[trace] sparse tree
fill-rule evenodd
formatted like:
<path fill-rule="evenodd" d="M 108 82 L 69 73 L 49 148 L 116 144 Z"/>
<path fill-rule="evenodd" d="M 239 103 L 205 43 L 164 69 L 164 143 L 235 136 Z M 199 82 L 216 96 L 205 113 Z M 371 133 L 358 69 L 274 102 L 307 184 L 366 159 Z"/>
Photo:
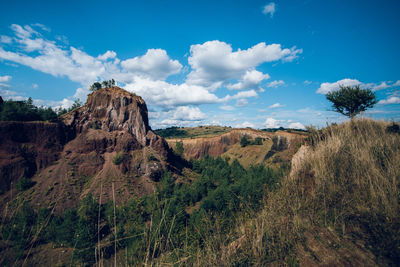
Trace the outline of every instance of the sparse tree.
<path fill-rule="evenodd" d="M 329 92 L 326 97 L 332 104 L 334 111 L 338 112 L 352 119 L 359 113 L 364 111 L 369 108 L 372 108 L 377 102 L 375 94 L 369 89 L 361 89 L 359 85 L 353 87 L 351 86 L 340 86 L 340 89 L 337 91 Z"/>
<path fill-rule="evenodd" d="M 96 82 L 92 84 L 89 89 L 91 90 L 89 91 L 96 91 L 102 88 L 102 85 L 98 82 Z"/>

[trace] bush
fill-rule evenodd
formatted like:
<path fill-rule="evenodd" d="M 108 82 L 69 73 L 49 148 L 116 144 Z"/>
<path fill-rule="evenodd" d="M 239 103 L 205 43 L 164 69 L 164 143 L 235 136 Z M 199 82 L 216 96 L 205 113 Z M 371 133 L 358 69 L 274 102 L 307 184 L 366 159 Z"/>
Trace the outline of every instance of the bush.
<path fill-rule="evenodd" d="M 158 159 L 152 154 L 148 154 L 147 157 L 147 161 L 149 162 L 154 161 L 158 161 Z"/>
<path fill-rule="evenodd" d="M 32 188 L 33 182 L 31 180 L 25 177 L 21 178 L 17 183 L 16 186 L 18 191 L 24 191 L 30 188 L 31 186 Z"/>
<path fill-rule="evenodd" d="M 122 163 L 125 157 L 125 153 L 121 151 L 122 152 L 118 152 L 118 154 L 113 157 L 112 162 L 116 165 L 118 165 Z"/>
<path fill-rule="evenodd" d="M 247 136 L 243 136 L 240 141 L 241 148 L 242 147 L 247 147 L 245 146 L 249 145 L 249 140 L 248 142 Z"/>
<path fill-rule="evenodd" d="M 184 150 L 182 141 L 176 143 L 175 151 L 177 155 L 182 156 L 183 156 Z"/>

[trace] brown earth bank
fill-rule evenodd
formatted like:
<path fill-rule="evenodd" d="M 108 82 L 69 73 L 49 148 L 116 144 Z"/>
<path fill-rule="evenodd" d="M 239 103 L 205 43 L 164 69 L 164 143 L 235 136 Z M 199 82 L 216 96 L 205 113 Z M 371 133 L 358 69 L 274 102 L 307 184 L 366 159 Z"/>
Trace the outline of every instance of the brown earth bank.
<path fill-rule="evenodd" d="M 206 154 L 215 157 L 221 156 L 224 158 L 237 159 L 245 168 L 257 164 L 262 164 L 266 166 L 272 166 L 284 162 L 289 163 L 293 155 L 304 141 L 306 134 L 302 132 L 290 131 L 284 131 L 280 130 L 275 132 L 270 132 L 246 128 L 247 129 L 234 129 L 218 136 L 189 138 L 174 138 L 166 139 L 170 147 L 176 149 L 176 144 L 181 141 L 183 148 L 183 156 L 186 160 L 203 158 Z M 244 147 L 240 146 L 240 141 L 244 135 L 249 141 L 253 141 L 257 138 L 261 138 L 262 142 L 260 145 L 248 145 Z M 276 150 L 273 149 L 273 137 L 280 141 L 283 137 L 287 141 L 286 145 L 280 149 Z"/>
<path fill-rule="evenodd" d="M 3 194 L 0 198 L 0 203 L 2 207 L 17 195 L 15 186 L 22 177 L 31 178 L 34 186 L 18 196 L 34 204 L 43 207 L 55 207 L 58 212 L 77 205 L 80 199 L 89 193 L 99 196 L 101 191 L 101 200 L 103 204 L 112 197 L 112 186 L 114 186 L 117 204 L 124 203 L 133 195 L 142 195 L 152 193 L 156 184 L 166 169 L 178 174 L 185 163 L 174 156 L 165 140 L 152 132 L 148 122 L 148 113 L 146 105 L 142 98 L 117 87 L 104 88 L 90 94 L 85 105 L 62 116 L 62 122 L 58 123 L 36 122 L 0 122 L 0 183 Z"/>

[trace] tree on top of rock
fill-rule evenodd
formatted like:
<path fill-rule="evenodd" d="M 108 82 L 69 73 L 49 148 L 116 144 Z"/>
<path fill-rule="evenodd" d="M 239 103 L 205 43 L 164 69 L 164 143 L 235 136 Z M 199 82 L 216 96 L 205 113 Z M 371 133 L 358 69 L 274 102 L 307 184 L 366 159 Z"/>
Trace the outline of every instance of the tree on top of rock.
<path fill-rule="evenodd" d="M 96 81 L 90 86 L 89 90 L 94 92 L 102 88 L 109 88 L 115 86 L 115 80 L 113 79 L 109 80 L 105 80 L 102 82 L 101 83 Z"/>

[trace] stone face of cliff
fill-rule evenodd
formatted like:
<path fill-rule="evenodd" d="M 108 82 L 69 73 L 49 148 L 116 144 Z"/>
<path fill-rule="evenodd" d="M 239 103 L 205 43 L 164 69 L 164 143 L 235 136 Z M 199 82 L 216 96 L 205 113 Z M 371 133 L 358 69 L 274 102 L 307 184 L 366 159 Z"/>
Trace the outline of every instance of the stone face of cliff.
<path fill-rule="evenodd" d="M 25 177 L 30 178 L 38 171 L 48 166 L 58 159 L 64 145 L 71 137 L 72 133 L 65 127 L 61 124 L 41 122 L 18 122 L 0 121 L 0 191 L 4 192 L 10 189 L 11 184 L 15 184 L 20 178 Z"/>
<path fill-rule="evenodd" d="M 63 120 L 66 125 L 75 129 L 77 134 L 86 132 L 90 129 L 97 129 L 109 132 L 123 132 L 131 134 L 141 146 L 150 146 L 165 156 L 168 148 L 166 142 L 160 137 L 154 134 L 149 127 L 147 106 L 142 98 L 117 87 L 104 88 L 90 94 L 85 105 L 68 114 L 64 115 Z"/>
<path fill-rule="evenodd" d="M 59 203 L 55 210 L 62 210 L 76 205 L 82 197 L 90 193 L 96 196 L 102 195 L 102 202 L 108 201 L 112 196 L 111 191 L 113 183 L 118 196 L 117 203 L 125 202 L 133 195 L 141 195 L 150 193 L 155 190 L 155 183 L 159 181 L 165 171 L 179 172 L 179 168 L 172 159 L 173 155 L 165 140 L 152 132 L 148 122 L 148 111 L 145 103 L 142 98 L 117 87 L 104 88 L 90 94 L 85 105 L 64 115 L 61 123 L 29 122 L 0 122 L 0 185 L 7 191 L 10 187 L 12 181 L 14 185 L 21 178 L 25 176 L 32 179 L 34 187 L 25 192 L 33 204 L 42 205 Z M 8 202 L 12 196 L 5 194 L 0 202 Z"/>

